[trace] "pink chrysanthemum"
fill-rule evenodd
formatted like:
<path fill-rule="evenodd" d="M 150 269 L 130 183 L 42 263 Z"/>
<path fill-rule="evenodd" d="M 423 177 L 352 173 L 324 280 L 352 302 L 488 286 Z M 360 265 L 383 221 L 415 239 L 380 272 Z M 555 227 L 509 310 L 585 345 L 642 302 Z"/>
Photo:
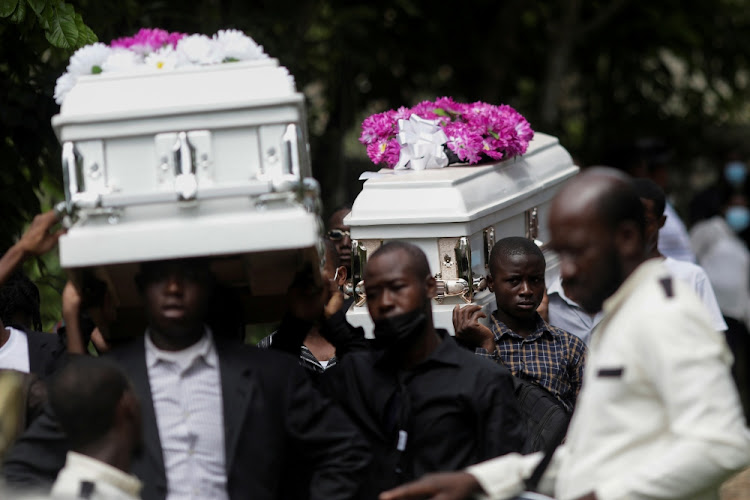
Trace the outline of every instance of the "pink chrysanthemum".
<path fill-rule="evenodd" d="M 170 45 L 175 48 L 178 41 L 186 35 L 182 33 L 171 33 L 159 28 L 142 28 L 133 37 L 124 37 L 113 40 L 110 45 L 113 48 L 126 48 L 142 54 L 147 54 L 155 51 L 165 46 Z"/>

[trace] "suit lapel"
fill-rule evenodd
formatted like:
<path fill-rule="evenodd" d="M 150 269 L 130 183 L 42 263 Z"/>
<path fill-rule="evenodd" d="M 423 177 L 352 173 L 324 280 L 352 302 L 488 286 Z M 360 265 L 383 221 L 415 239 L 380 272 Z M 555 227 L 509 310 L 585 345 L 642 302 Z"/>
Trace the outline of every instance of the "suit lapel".
<path fill-rule="evenodd" d="M 228 477 L 232 467 L 236 448 L 246 415 L 248 406 L 253 396 L 253 386 L 251 382 L 251 367 L 246 357 L 237 353 L 243 349 L 238 346 L 222 342 L 218 340 L 216 344 L 219 360 L 221 379 L 224 422 L 224 433 L 226 456 L 226 469 Z"/>
<path fill-rule="evenodd" d="M 166 476 L 163 458 L 163 454 L 160 440 L 146 363 L 145 347 L 143 337 L 139 337 L 121 352 L 115 355 L 120 361 L 122 367 L 128 376 L 140 401 L 142 417 L 144 453 L 146 457 L 151 457 L 156 470 L 152 472 L 154 478 L 163 482 L 166 488 Z"/>

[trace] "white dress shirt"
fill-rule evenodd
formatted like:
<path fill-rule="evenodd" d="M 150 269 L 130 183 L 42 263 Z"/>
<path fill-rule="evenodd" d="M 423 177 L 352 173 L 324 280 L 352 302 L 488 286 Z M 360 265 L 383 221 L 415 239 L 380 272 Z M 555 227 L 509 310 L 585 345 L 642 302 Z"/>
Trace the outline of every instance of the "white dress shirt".
<path fill-rule="evenodd" d="M 98 460 L 69 450 L 64 468 L 60 471 L 54 484 L 50 495 L 53 500 L 87 498 L 91 500 L 139 500 L 142 484 L 136 477 Z"/>
<path fill-rule="evenodd" d="M 207 329 L 201 340 L 186 349 L 179 351 L 166 351 L 158 349 L 153 343 L 148 332 L 145 336 L 146 361 L 157 425 L 163 453 L 168 489 L 167 500 L 186 499 L 205 499 L 220 500 L 227 499 L 226 484 L 225 445 L 223 407 L 219 362 L 211 332 Z"/>
<path fill-rule="evenodd" d="M 548 298 L 548 323 L 553 326 L 557 327 L 575 335 L 581 339 L 588 346 L 591 337 L 591 333 L 601 320 L 603 316 L 603 312 L 599 312 L 595 314 L 590 314 L 573 301 L 566 296 L 563 291 L 561 281 L 558 275 L 551 283 L 547 290 Z"/>
<path fill-rule="evenodd" d="M 687 261 L 674 259 L 667 256 L 664 260 L 664 264 L 673 276 L 687 284 L 699 297 L 709 313 L 711 318 L 711 323 L 716 330 L 723 332 L 728 328 L 721 311 L 709 279 L 706 273 L 701 266 Z"/>
<path fill-rule="evenodd" d="M 5 327 L 10 333 L 8 341 L 0 347 L 0 369 L 11 369 L 25 373 L 29 373 L 30 369 L 30 365 L 28 347 L 28 340 L 25 333 L 12 327 Z"/>
<path fill-rule="evenodd" d="M 734 472 L 750 464 L 750 439 L 736 389 L 730 373 L 731 357 L 722 334 L 712 327 L 709 316 L 699 299 L 688 286 L 673 278 L 659 260 L 652 259 L 639 266 L 604 306 L 605 316 L 593 334 L 582 387 L 565 444 L 557 449 L 541 488 L 561 500 L 572 500 L 593 491 L 600 500 L 688 499 L 693 500 L 718 499 L 718 486 Z M 468 468 L 491 498 L 508 498 L 523 488 L 522 478 L 529 475 L 542 454 L 524 456 L 508 455 Z"/>

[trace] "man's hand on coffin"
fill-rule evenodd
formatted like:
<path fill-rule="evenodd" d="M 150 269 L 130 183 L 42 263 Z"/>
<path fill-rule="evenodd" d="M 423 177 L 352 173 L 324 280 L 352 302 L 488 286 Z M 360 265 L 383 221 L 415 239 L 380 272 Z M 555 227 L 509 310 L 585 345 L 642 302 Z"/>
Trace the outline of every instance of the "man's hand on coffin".
<path fill-rule="evenodd" d="M 482 489 L 475 477 L 466 472 L 446 472 L 426 475 L 419 479 L 380 494 L 379 500 L 460 500 L 472 498 L 474 494 L 482 493 Z"/>
<path fill-rule="evenodd" d="M 453 324 L 456 337 L 468 346 L 476 348 L 484 348 L 487 352 L 491 353 L 495 351 L 496 347 L 493 334 L 491 330 L 479 322 L 479 318 L 487 318 L 480 305 L 468 305 L 464 307 L 457 305 L 453 310 Z"/>
<path fill-rule="evenodd" d="M 20 240 L 9 249 L 0 259 L 0 284 L 4 283 L 17 267 L 22 264 L 27 257 L 41 255 L 52 249 L 61 235 L 66 231 L 62 229 L 55 231 L 51 230 L 60 219 L 54 210 L 36 216 L 30 226 L 23 235 Z"/>
<path fill-rule="evenodd" d="M 343 293 L 337 289 L 332 292 L 330 298 L 326 304 L 324 310 L 326 320 L 330 318 L 343 307 L 344 301 L 345 299 Z"/>
<path fill-rule="evenodd" d="M 30 226 L 23 235 L 17 244 L 24 254 L 24 256 L 36 256 L 44 254 L 51 250 L 56 244 L 61 235 L 65 233 L 65 229 L 61 229 L 54 231 L 52 229 L 59 221 L 59 217 L 55 210 L 51 210 L 42 214 L 36 215 Z"/>

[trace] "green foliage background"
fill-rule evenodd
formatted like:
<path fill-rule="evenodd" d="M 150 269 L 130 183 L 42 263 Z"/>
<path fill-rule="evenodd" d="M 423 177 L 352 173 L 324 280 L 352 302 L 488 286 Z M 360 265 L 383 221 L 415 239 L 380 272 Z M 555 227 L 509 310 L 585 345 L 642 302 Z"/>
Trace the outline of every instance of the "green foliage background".
<path fill-rule="evenodd" d="M 695 185 L 696 173 L 720 162 L 723 152 L 732 147 L 747 155 L 744 138 L 750 113 L 747 100 L 750 65 L 750 1 L 742 0 L 637 2 L 633 0 L 479 0 L 467 2 L 384 0 L 361 3 L 339 0 L 284 0 L 248 2 L 235 0 L 157 1 L 31 0 L 0 0 L 0 248 L 7 248 L 36 213 L 61 199 L 59 147 L 49 122 L 58 109 L 52 98 L 55 79 L 62 73 L 73 50 L 85 44 L 132 34 L 140 27 L 160 27 L 172 31 L 212 33 L 225 27 L 244 30 L 289 68 L 308 98 L 313 170 L 322 185 L 326 208 L 352 201 L 361 186 L 356 179 L 363 170 L 372 169 L 357 141 L 359 123 L 368 114 L 445 95 L 461 100 L 511 104 L 529 119 L 534 129 L 557 136 L 582 165 L 616 162 L 616 146 L 639 137 L 660 136 L 674 149 L 671 184 L 674 197 L 686 196 Z M 64 280 L 53 255 L 27 266 L 42 288 L 47 328 L 59 317 L 59 291 Z"/>

